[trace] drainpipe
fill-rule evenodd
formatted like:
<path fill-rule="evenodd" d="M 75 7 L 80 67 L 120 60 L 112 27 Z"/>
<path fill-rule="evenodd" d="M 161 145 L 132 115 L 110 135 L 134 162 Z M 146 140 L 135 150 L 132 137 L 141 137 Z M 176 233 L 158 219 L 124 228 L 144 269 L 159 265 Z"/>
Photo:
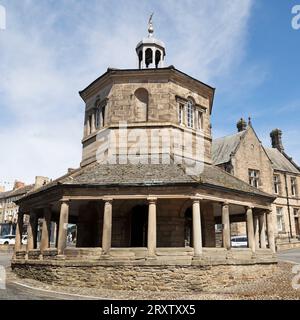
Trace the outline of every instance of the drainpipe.
<path fill-rule="evenodd" d="M 287 177 L 286 173 L 284 173 L 285 182 L 286 196 L 288 211 L 289 222 L 290 232 L 290 236 L 293 237 L 292 231 L 291 218 L 290 206 L 289 199 L 289 194 L 288 190 Z M 289 240 L 290 242 L 290 239 Z"/>

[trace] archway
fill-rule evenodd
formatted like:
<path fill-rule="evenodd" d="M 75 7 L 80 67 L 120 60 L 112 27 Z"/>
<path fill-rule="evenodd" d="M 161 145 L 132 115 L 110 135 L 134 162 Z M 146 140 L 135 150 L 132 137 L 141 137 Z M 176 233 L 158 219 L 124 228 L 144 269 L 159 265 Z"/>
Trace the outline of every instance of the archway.
<path fill-rule="evenodd" d="M 144 205 L 138 205 L 133 208 L 131 212 L 131 231 L 130 246 L 133 247 L 147 247 L 148 225 L 148 206 Z"/>

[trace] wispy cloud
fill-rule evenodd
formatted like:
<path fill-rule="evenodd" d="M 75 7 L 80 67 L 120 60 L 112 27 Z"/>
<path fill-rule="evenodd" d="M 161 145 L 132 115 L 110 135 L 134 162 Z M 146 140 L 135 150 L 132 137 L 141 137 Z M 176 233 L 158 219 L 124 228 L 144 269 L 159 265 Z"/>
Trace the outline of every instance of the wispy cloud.
<path fill-rule="evenodd" d="M 6 180 L 18 178 L 30 182 L 38 175 L 42 174 L 53 177 L 64 173 L 68 167 L 78 166 L 81 158 L 81 145 L 84 105 L 77 93 L 102 73 L 110 66 L 123 68 L 136 67 L 135 47 L 137 43 L 146 33 L 146 24 L 149 13 L 155 11 L 155 21 L 156 35 L 167 43 L 167 62 L 204 81 L 213 81 L 229 74 L 231 70 L 243 57 L 249 19 L 253 0 L 226 0 L 184 1 L 170 0 L 160 1 L 92 0 L 88 1 L 78 0 L 23 0 L 2 0 L 7 10 L 7 30 L 0 33 L 0 86 L 1 102 L 0 138 L 3 151 L 0 162 L 0 177 Z"/>

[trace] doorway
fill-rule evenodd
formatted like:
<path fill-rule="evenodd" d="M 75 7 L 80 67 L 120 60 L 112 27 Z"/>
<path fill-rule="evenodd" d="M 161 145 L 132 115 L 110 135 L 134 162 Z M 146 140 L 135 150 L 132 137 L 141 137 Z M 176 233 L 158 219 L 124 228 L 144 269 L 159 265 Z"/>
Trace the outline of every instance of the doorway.
<path fill-rule="evenodd" d="M 146 205 L 138 205 L 133 208 L 131 212 L 131 237 L 130 246 L 133 247 L 147 247 L 148 227 L 148 206 Z"/>

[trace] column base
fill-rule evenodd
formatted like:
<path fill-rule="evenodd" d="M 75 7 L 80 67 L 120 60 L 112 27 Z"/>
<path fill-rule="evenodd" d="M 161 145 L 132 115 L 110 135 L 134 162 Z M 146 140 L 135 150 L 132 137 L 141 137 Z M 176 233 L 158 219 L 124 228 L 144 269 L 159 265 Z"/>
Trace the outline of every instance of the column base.
<path fill-rule="evenodd" d="M 66 258 L 67 257 L 63 254 L 58 254 L 56 257 L 57 260 L 65 260 Z"/>

